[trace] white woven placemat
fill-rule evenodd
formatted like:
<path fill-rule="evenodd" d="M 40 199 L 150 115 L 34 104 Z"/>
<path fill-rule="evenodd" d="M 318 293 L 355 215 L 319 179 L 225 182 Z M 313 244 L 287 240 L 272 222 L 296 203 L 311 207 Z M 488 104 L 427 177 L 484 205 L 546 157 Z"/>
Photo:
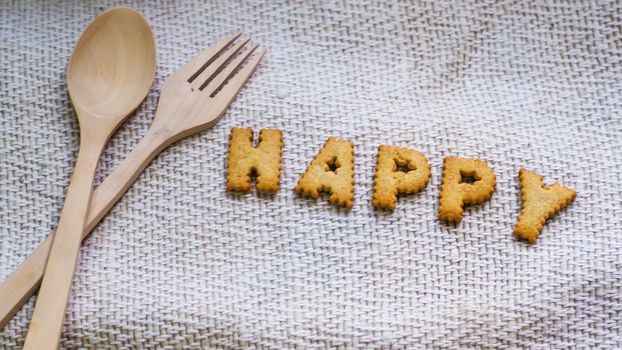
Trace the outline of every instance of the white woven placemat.
<path fill-rule="evenodd" d="M 144 135 L 153 115 L 163 79 L 198 51 L 224 35 L 242 29 L 269 50 L 257 72 L 216 128 L 176 143 L 157 158 L 83 245 L 61 347 L 95 349 L 208 349 L 622 348 L 622 10 L 618 1 L 589 1 L 567 5 L 560 2 L 470 1 L 457 5 L 452 1 L 355 3 L 289 1 L 275 2 L 128 2 L 145 14 L 155 30 L 158 52 L 157 82 L 145 102 L 110 142 L 98 172 L 98 184 Z M 1 1 L 0 12 L 0 279 L 4 279 L 56 225 L 77 151 L 78 131 L 64 83 L 66 62 L 79 35 L 91 19 L 114 2 Z M 282 190 L 273 198 L 225 192 L 226 152 L 230 127 L 279 128 L 284 131 Z M 334 208 L 323 199 L 316 202 L 298 197 L 291 189 L 328 136 L 340 136 L 356 143 L 356 201 L 351 213 Z M 489 203 L 466 210 L 463 222 L 455 227 L 439 223 L 436 216 L 442 161 L 445 156 L 475 157 L 488 161 L 497 175 L 498 187 Z M 413 147 L 426 155 L 432 164 L 433 177 L 425 192 L 401 198 L 393 214 L 376 213 L 370 206 L 376 151 L 379 144 Z M 548 222 L 535 246 L 516 241 L 510 234 L 520 208 L 518 169 L 523 166 L 578 191 L 577 200 Z M 32 299 L 0 334 L 2 349 L 20 348 L 34 304 Z"/>

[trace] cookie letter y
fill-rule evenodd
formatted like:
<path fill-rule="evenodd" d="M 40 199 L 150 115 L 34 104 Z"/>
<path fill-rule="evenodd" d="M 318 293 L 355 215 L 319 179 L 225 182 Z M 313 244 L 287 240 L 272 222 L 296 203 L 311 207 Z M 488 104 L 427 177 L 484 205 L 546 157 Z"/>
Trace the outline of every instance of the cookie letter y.
<path fill-rule="evenodd" d="M 252 189 L 251 178 L 252 171 L 257 174 L 256 185 L 257 191 L 262 192 L 276 193 L 279 188 L 279 184 L 281 169 L 282 145 L 282 131 L 274 129 L 262 129 L 260 132 L 259 141 L 256 148 L 253 145 L 253 130 L 249 128 L 233 128 L 231 132 L 228 156 L 227 185 L 227 190 L 235 190 L 248 192 Z"/>
<path fill-rule="evenodd" d="M 464 205 L 480 204 L 488 200 L 491 196 L 495 189 L 496 179 L 492 169 L 488 166 L 486 162 L 474 159 L 469 159 L 450 157 L 444 158 L 444 164 L 439 203 L 439 219 L 444 221 L 455 222 L 460 222 L 462 219 Z"/>
<path fill-rule="evenodd" d="M 414 150 L 406 148 L 380 145 L 378 151 L 376 172 L 374 182 L 374 190 L 372 202 L 372 206 L 377 208 L 381 207 L 387 209 L 394 210 L 396 205 L 398 193 L 415 193 L 426 187 L 429 181 L 431 174 L 431 170 L 427 158 L 420 153 Z M 409 171 L 398 171 L 398 166 L 407 168 Z"/>
<path fill-rule="evenodd" d="M 354 200 L 354 147 L 352 142 L 342 140 L 334 137 L 330 137 L 305 171 L 294 190 L 298 193 L 314 198 L 318 198 L 321 191 L 325 191 L 331 194 L 329 200 L 331 203 L 351 208 Z"/>
<path fill-rule="evenodd" d="M 514 229 L 514 234 L 520 238 L 525 239 L 531 243 L 535 243 L 541 229 L 548 218 L 565 207 L 576 198 L 576 192 L 569 188 L 561 186 L 557 183 L 547 187 L 543 185 L 543 177 L 533 172 L 528 171 L 520 168 L 519 175 L 521 187 L 522 209 L 518 221 Z"/>

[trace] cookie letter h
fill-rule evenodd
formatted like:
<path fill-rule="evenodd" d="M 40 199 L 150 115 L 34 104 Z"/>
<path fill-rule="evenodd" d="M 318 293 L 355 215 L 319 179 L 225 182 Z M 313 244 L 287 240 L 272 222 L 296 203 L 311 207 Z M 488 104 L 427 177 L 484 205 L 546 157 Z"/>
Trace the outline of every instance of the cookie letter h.
<path fill-rule="evenodd" d="M 447 157 L 444 161 L 442 180 L 439 203 L 439 219 L 445 221 L 458 223 L 463 219 L 463 206 L 478 204 L 486 202 L 492 195 L 495 189 L 496 179 L 492 169 L 488 166 L 486 162 L 474 159 L 468 159 L 451 157 Z"/>
<path fill-rule="evenodd" d="M 253 130 L 249 128 L 233 128 L 231 132 L 228 156 L 227 183 L 227 189 L 248 192 L 252 189 L 251 176 L 253 172 L 256 174 L 256 188 L 258 192 L 276 193 L 279 188 L 279 184 L 281 169 L 282 145 L 282 131 L 274 129 L 262 129 L 260 132 L 259 141 L 256 148 L 253 145 Z"/>

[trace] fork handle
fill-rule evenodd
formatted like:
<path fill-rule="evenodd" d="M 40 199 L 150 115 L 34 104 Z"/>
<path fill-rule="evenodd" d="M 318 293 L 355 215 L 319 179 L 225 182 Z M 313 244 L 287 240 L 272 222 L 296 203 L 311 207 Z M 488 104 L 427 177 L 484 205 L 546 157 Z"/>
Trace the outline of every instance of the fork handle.
<path fill-rule="evenodd" d="M 160 130 L 150 130 L 128 155 L 101 184 L 92 194 L 84 229 L 82 233 L 82 239 L 86 238 L 91 231 L 130 187 L 144 169 L 158 154 L 175 140 L 169 137 Z M 42 280 L 48 256 L 53 240 L 54 234 L 50 234 L 17 268 L 14 272 L 5 279 L 0 286 L 0 330 L 4 327 L 38 289 Z"/>

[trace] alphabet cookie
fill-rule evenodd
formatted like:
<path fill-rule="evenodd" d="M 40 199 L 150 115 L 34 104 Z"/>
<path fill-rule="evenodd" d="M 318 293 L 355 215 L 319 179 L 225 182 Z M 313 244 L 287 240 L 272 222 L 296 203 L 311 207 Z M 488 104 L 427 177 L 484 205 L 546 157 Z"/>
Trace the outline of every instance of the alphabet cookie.
<path fill-rule="evenodd" d="M 343 140 L 338 138 L 330 137 L 316 156 L 312 161 L 300 179 L 294 191 L 300 194 L 314 198 L 318 198 L 321 191 L 325 191 L 330 193 L 329 201 L 334 204 L 351 208 L 354 200 L 354 146 L 352 142 Z"/>
<path fill-rule="evenodd" d="M 227 189 L 248 192 L 252 189 L 251 178 L 252 173 L 256 172 L 256 191 L 263 192 L 276 193 L 279 189 L 279 184 L 281 169 L 282 145 L 282 131 L 274 129 L 261 129 L 259 137 L 259 141 L 256 148 L 253 145 L 253 130 L 249 128 L 233 128 L 231 131 L 230 142 L 228 154 Z"/>
<path fill-rule="evenodd" d="M 480 204 L 488 200 L 492 195 L 495 189 L 496 179 L 492 170 L 485 162 L 475 159 L 468 159 L 452 157 L 448 157 L 444 159 L 444 164 L 441 188 L 439 202 L 439 219 L 444 221 L 453 222 L 461 222 L 463 215 L 463 209 L 464 205 Z"/>
<path fill-rule="evenodd" d="M 431 169 L 427 158 L 417 151 L 408 148 L 379 145 L 378 150 L 376 172 L 374 182 L 374 190 L 372 202 L 373 207 L 394 210 L 396 205 L 398 192 L 407 194 L 415 193 L 426 187 L 429 181 L 431 174 Z M 398 167 L 406 167 L 408 171 L 398 171 Z"/>
<path fill-rule="evenodd" d="M 531 171 L 521 168 L 519 172 L 519 176 L 521 187 L 522 208 L 516 225 L 514 229 L 514 234 L 518 237 L 526 240 L 530 243 L 535 243 L 544 224 L 547 219 L 565 207 L 576 198 L 576 192 L 569 188 L 562 186 L 557 183 L 550 186 L 544 186 L 543 177 Z"/>

